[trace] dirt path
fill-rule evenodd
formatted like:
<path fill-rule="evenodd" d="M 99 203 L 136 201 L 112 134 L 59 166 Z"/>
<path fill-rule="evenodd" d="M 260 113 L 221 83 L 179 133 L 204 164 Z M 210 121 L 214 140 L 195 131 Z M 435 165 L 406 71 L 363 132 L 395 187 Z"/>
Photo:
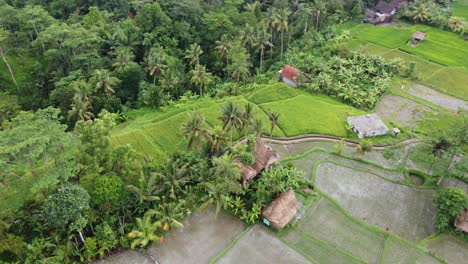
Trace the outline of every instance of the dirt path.
<path fill-rule="evenodd" d="M 276 137 L 271 138 L 271 143 L 282 144 L 292 144 L 313 141 L 322 141 L 335 142 L 339 142 L 343 139 L 339 137 L 330 136 L 326 135 L 304 135 L 300 136 L 287 138 L 274 138 Z M 374 150 L 382 150 L 392 145 L 390 144 L 376 144 L 372 146 Z M 414 139 L 408 139 L 400 142 L 397 144 L 411 144 L 419 142 L 421 140 L 412 138 Z M 345 139 L 344 141 L 346 145 L 350 146 L 355 147 L 360 143 L 355 141 Z M 245 138 L 243 136 L 235 145 L 241 144 L 245 142 Z M 270 137 L 261 135 L 262 139 L 270 141 Z"/>

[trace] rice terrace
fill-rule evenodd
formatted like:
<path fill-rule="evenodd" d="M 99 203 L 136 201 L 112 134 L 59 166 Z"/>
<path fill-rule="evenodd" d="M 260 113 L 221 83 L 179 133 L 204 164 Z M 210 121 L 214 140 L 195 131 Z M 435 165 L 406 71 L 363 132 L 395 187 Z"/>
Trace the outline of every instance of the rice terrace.
<path fill-rule="evenodd" d="M 468 0 L 316 0 L 298 1 L 214 0 L 210 1 L 188 0 L 50 1 L 0 0 L 0 221 L 0 263 L 196 264 L 201 263 L 277 263 L 468 264 Z"/>

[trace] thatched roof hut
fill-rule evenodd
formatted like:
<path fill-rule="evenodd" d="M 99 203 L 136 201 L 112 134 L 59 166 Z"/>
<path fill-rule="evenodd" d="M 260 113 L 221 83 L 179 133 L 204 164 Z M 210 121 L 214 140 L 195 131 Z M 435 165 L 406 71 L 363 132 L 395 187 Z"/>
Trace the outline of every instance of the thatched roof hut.
<path fill-rule="evenodd" d="M 290 190 L 281 194 L 273 201 L 263 210 L 262 215 L 264 218 L 264 223 L 275 228 L 279 230 L 285 227 L 295 216 L 297 212 L 296 197 L 294 192 L 291 188 Z"/>
<path fill-rule="evenodd" d="M 412 37 L 412 41 L 415 45 L 416 44 L 424 40 L 425 40 L 426 36 L 426 34 L 422 32 L 418 31 L 417 31 L 413 33 Z"/>
<path fill-rule="evenodd" d="M 455 220 L 454 225 L 455 226 L 457 231 L 462 231 L 468 233 L 468 208 L 464 208 L 464 210 L 459 214 Z"/>
<path fill-rule="evenodd" d="M 278 153 L 274 150 L 268 146 L 265 145 L 260 137 L 257 137 L 254 156 L 255 156 L 255 162 L 252 167 L 257 173 L 257 174 L 261 173 L 262 170 L 269 167 L 276 162 L 279 161 L 280 157 Z"/>
<path fill-rule="evenodd" d="M 254 169 L 250 166 L 243 164 L 240 160 L 236 160 L 240 167 L 242 180 L 243 184 L 251 182 L 253 178 L 255 178 L 257 174 L 256 170 Z"/>

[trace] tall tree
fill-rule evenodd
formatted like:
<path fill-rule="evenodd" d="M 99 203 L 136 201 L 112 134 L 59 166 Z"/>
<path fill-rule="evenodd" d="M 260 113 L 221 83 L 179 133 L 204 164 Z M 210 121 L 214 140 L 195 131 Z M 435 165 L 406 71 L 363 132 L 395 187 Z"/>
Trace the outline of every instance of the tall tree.
<path fill-rule="evenodd" d="M 270 144 L 272 139 L 272 134 L 274 129 L 277 125 L 280 115 L 280 113 L 276 112 L 269 112 L 268 115 L 268 117 L 271 123 L 270 132 Z"/>
<path fill-rule="evenodd" d="M 312 9 L 314 13 L 316 21 L 316 23 L 315 27 L 316 31 L 319 31 L 320 27 L 320 22 L 321 16 L 323 16 L 327 11 L 327 2 L 326 2 L 322 0 L 314 0 L 312 7 Z"/>
<path fill-rule="evenodd" d="M 199 149 L 201 148 L 203 140 L 206 135 L 206 128 L 204 128 L 205 120 L 201 114 L 197 112 L 191 112 L 186 122 L 182 124 L 182 133 L 187 140 L 188 140 L 187 145 L 188 150 L 192 149 L 195 147 Z"/>
<path fill-rule="evenodd" d="M 252 47 L 255 40 L 255 31 L 254 27 L 247 23 L 241 31 L 240 33 L 240 37 L 242 44 L 246 47 L 248 52 L 246 53 L 250 54 L 250 48 Z"/>
<path fill-rule="evenodd" d="M 227 66 L 229 64 L 229 60 L 228 55 L 230 50 L 232 46 L 232 42 L 229 39 L 227 35 L 228 34 L 223 34 L 221 38 L 221 39 L 216 41 L 216 47 L 217 53 L 220 57 L 221 59 L 225 59 L 225 62 Z"/>
<path fill-rule="evenodd" d="M 190 71 L 191 76 L 190 81 L 193 84 L 199 87 L 200 95 L 201 96 L 203 96 L 203 90 L 209 85 L 212 80 L 212 75 L 211 73 L 206 71 L 206 69 L 204 65 L 196 64 L 195 68 L 194 69 Z"/>
<path fill-rule="evenodd" d="M 196 43 L 194 43 L 190 45 L 189 49 L 186 50 L 186 53 L 185 58 L 189 60 L 189 63 L 190 65 L 195 67 L 200 64 L 200 57 L 203 53 L 203 51 L 200 46 Z"/>
<path fill-rule="evenodd" d="M 284 32 L 287 32 L 289 27 L 288 28 L 289 24 L 288 20 L 289 18 L 290 12 L 287 8 L 283 8 L 281 9 L 280 9 L 276 17 L 275 18 L 274 23 L 276 30 L 281 32 L 281 57 L 280 55 L 281 60 L 283 59 L 284 45 Z"/>
<path fill-rule="evenodd" d="M 118 71 L 121 71 L 132 63 L 135 57 L 131 48 L 129 47 L 117 47 L 112 53 L 112 54 L 114 58 L 112 66 Z"/>
<path fill-rule="evenodd" d="M 220 118 L 223 122 L 223 129 L 225 130 L 229 130 L 230 132 L 230 138 L 231 148 L 233 143 L 232 139 L 233 133 L 233 129 L 235 129 L 239 131 L 242 127 L 243 126 L 242 117 L 242 110 L 236 105 L 231 101 L 227 101 L 222 107 L 221 112 L 222 114 Z"/>
<path fill-rule="evenodd" d="M 95 86 L 97 91 L 105 94 L 108 96 L 112 95 L 116 91 L 114 89 L 121 81 L 117 78 L 111 75 L 111 73 L 106 69 L 102 69 L 98 70 L 95 70 L 94 74 L 90 80 Z"/>
<path fill-rule="evenodd" d="M 151 76 L 153 76 L 153 85 L 157 84 L 156 83 L 156 78 L 160 76 L 168 66 L 166 62 L 167 55 L 163 48 L 159 46 L 150 49 L 150 50 L 145 58 L 144 62 L 146 70 L 149 74 Z"/>
<path fill-rule="evenodd" d="M 9 31 L 6 30 L 0 27 L 0 56 L 1 56 L 3 61 L 7 67 L 13 82 L 16 85 L 14 86 L 18 86 L 14 73 L 6 57 L 4 50 L 5 46 L 5 42 L 8 38 L 9 40 Z"/>
<path fill-rule="evenodd" d="M 267 32 L 267 27 L 265 26 L 261 26 L 257 31 L 257 32 L 253 46 L 257 48 L 257 49 L 260 53 L 260 70 L 261 72 L 263 68 L 264 52 L 265 48 L 270 47 L 274 46 L 273 45 L 270 40 L 271 38 L 271 34 Z"/>

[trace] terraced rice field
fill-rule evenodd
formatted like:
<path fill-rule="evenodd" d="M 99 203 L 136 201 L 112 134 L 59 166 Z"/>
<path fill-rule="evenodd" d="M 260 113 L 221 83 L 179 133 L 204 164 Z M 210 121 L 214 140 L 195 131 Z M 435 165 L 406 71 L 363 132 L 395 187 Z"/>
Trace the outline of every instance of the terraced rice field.
<path fill-rule="evenodd" d="M 357 170 L 330 162 L 323 162 L 317 168 L 315 178 L 315 183 L 318 188 L 341 204 L 350 214 L 365 222 L 391 231 L 408 240 L 416 242 L 421 240 L 435 232 L 434 222 L 436 210 L 432 202 L 435 191 L 431 189 L 420 189 L 409 187 L 405 185 L 392 183 L 371 173 Z"/>
<path fill-rule="evenodd" d="M 275 111 L 280 113 L 279 121 L 273 132 L 273 136 L 280 137 L 304 134 L 329 134 L 337 136 L 346 136 L 345 120 L 348 115 L 364 114 L 364 112 L 324 96 L 314 96 L 302 91 L 292 88 L 285 84 L 276 82 L 272 84 L 261 86 L 253 92 L 244 96 L 240 96 L 223 99 L 208 99 L 189 101 L 167 107 L 160 110 L 143 109 L 134 111 L 129 114 L 130 121 L 119 125 L 113 132 L 112 140 L 114 145 L 121 144 L 129 144 L 142 154 L 157 160 L 161 160 L 167 155 L 186 148 L 181 129 L 182 124 L 186 121 L 190 112 L 196 110 L 202 114 L 206 120 L 207 128 L 223 125 L 220 119 L 222 105 L 229 100 L 242 107 L 249 103 L 253 104 L 256 118 L 263 120 L 264 126 L 263 134 L 270 135 L 270 122 L 267 115 L 268 111 Z M 234 140 L 242 135 L 235 133 Z M 328 127 L 322 126 L 326 121 Z"/>
<path fill-rule="evenodd" d="M 348 23 L 340 27 L 351 32 L 354 39 L 347 45 L 353 49 L 362 49 L 368 53 L 378 55 L 388 59 L 400 58 L 403 62 L 405 68 L 411 63 L 415 63 L 416 67 L 416 74 L 419 82 L 443 92 L 468 101 L 468 54 L 468 42 L 464 41 L 462 37 L 453 33 L 424 25 L 397 26 L 375 26 L 367 24 L 360 24 Z M 414 31 L 424 31 L 427 35 L 427 39 L 414 47 L 407 45 Z M 463 12 L 468 9 L 468 5 L 465 0 L 455 2 L 455 10 L 459 10 Z"/>

